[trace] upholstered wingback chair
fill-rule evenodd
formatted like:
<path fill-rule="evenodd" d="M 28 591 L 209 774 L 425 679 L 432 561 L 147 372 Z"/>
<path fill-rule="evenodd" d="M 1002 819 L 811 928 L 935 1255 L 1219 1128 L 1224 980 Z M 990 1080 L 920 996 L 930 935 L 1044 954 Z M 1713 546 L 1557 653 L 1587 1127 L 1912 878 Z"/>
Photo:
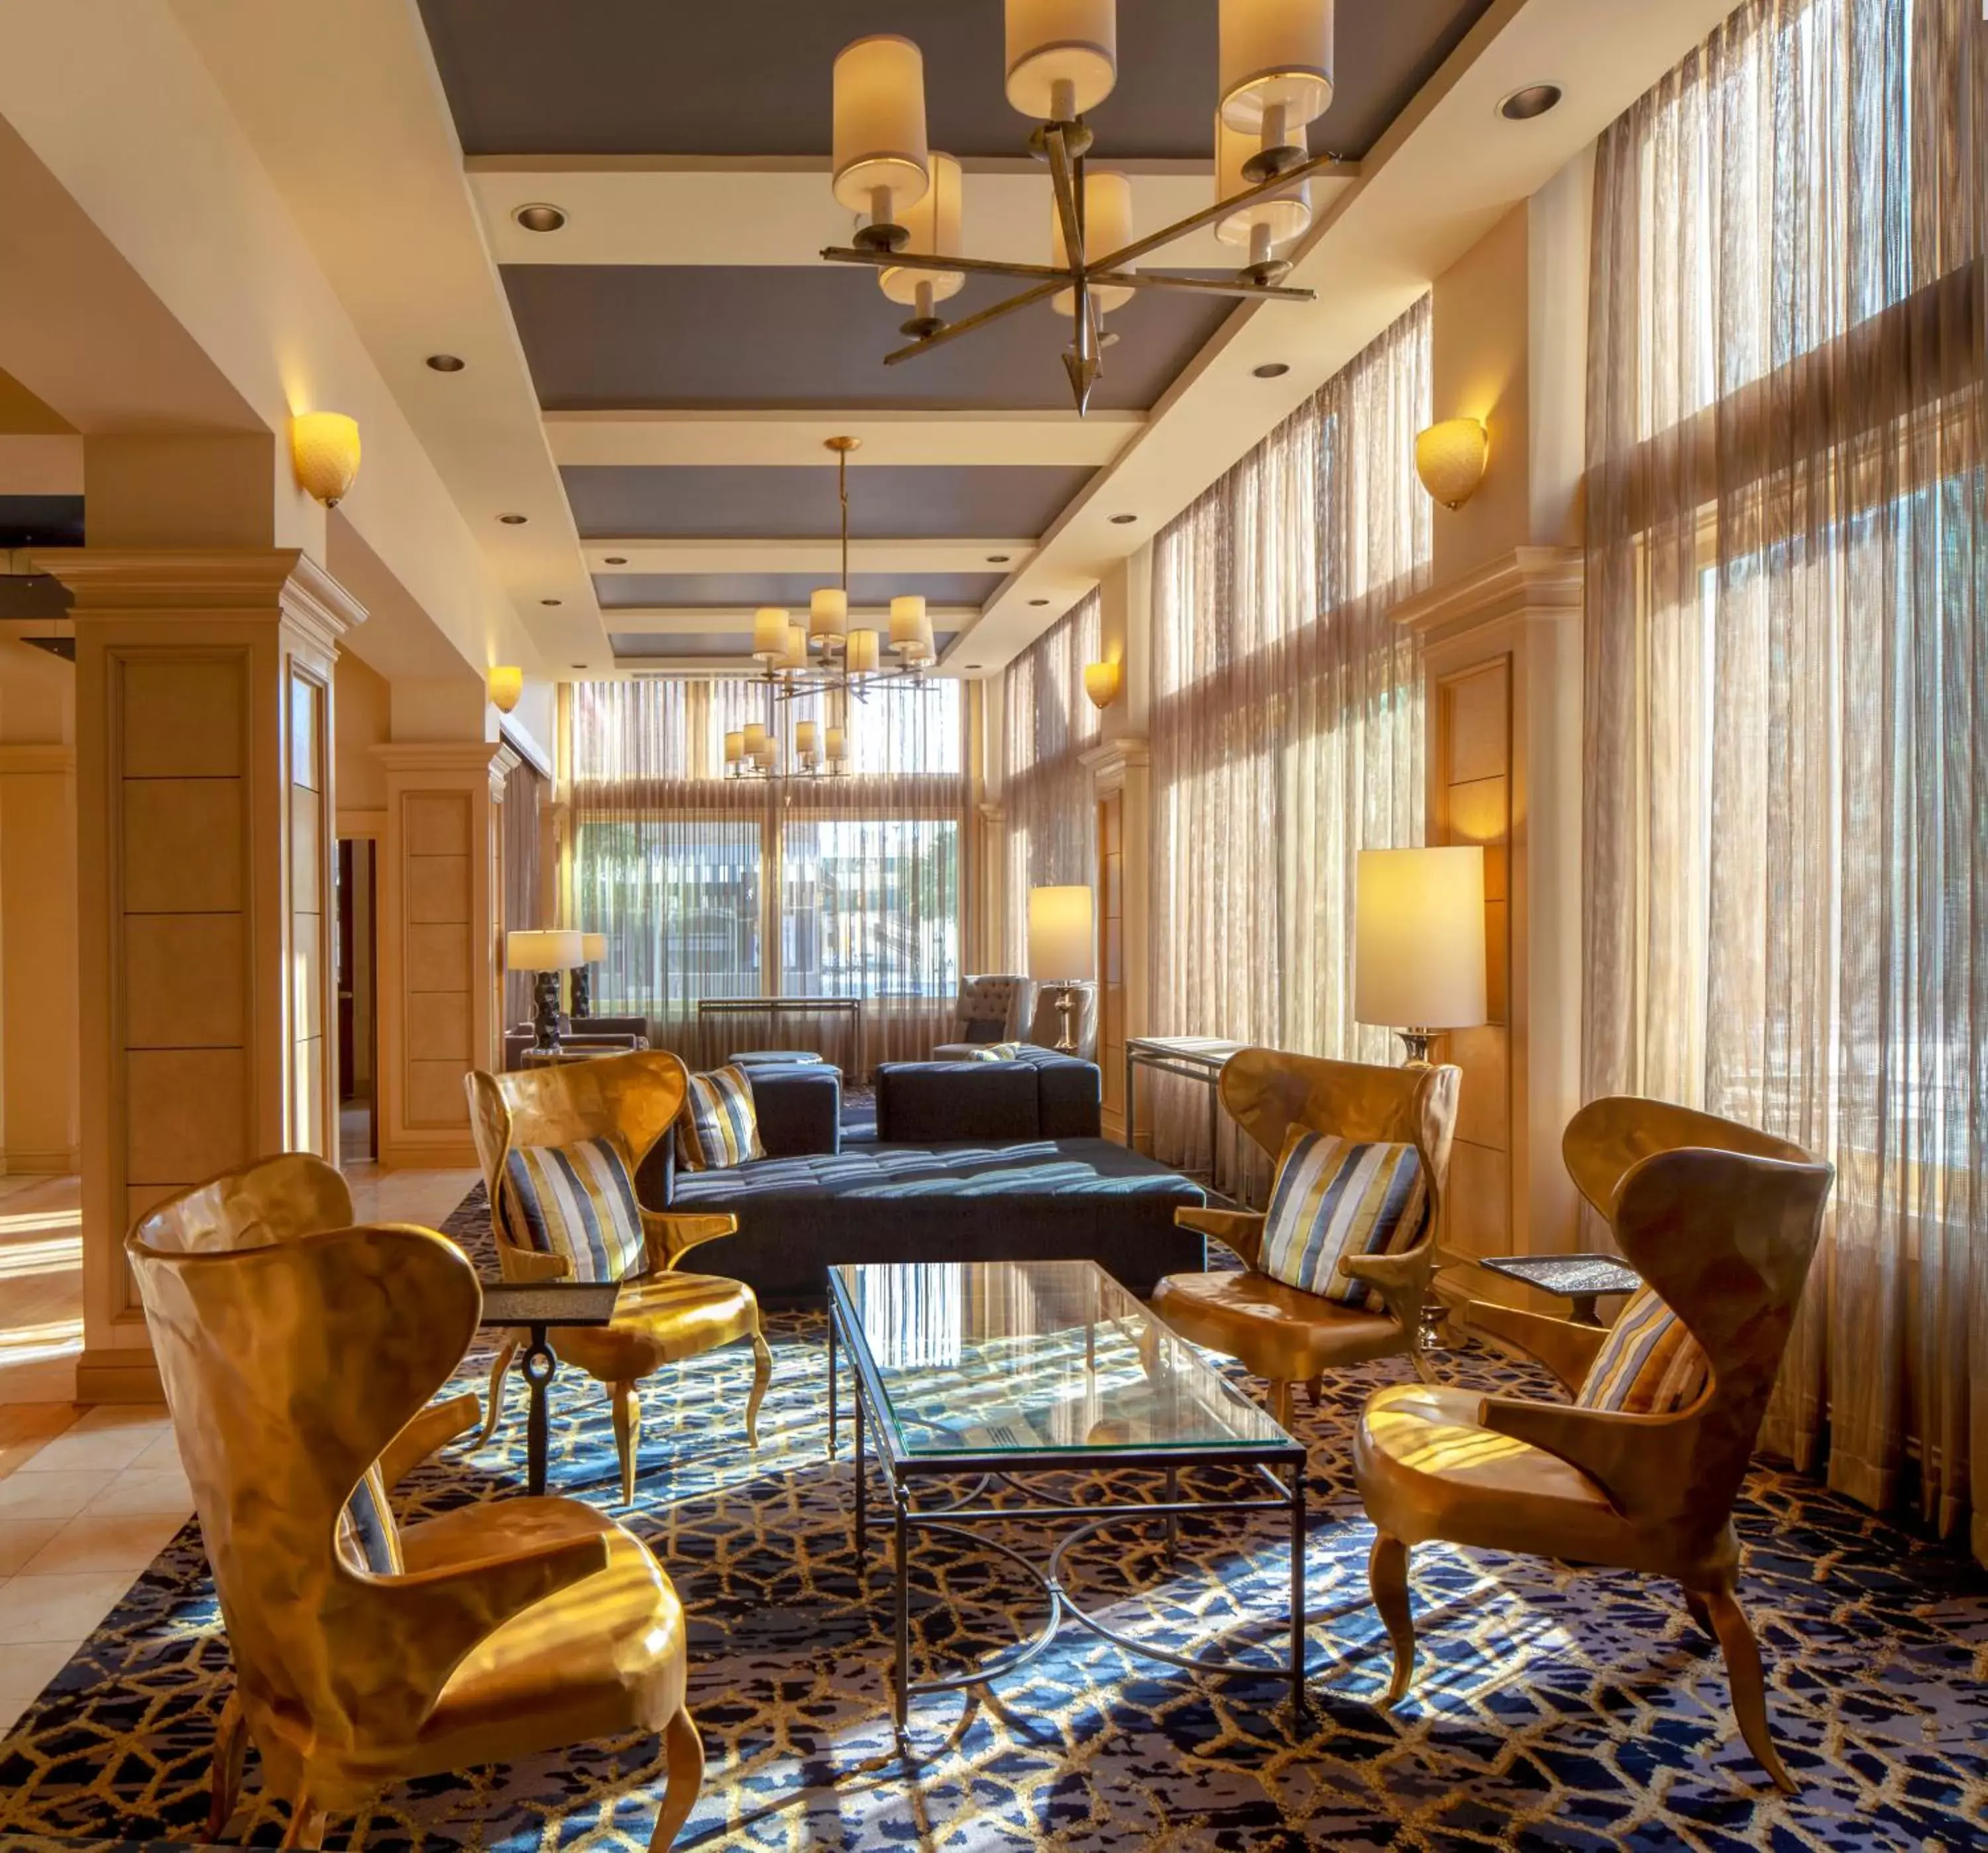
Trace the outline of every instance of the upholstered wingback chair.
<path fill-rule="evenodd" d="M 150 1219 L 127 1243 L 199 1518 L 237 1677 L 220 1726 L 209 1838 L 218 1838 L 235 1806 L 247 1735 L 292 1812 L 286 1845 L 318 1845 L 327 1811 L 361 1808 L 382 1786 L 637 1730 L 663 1733 L 669 1772 L 653 1845 L 666 1848 L 696 1800 L 703 1753 L 685 1703 L 685 1618 L 674 1591 L 641 1541 L 580 1501 L 526 1498 L 475 1503 L 402 1530 L 378 1493 L 385 1450 L 455 1370 L 475 1332 L 482 1296 L 468 1258 L 442 1236 L 410 1227 L 349 1227 L 232 1246 L 195 1239 L 173 1244 L 166 1224 Z"/>
<path fill-rule="evenodd" d="M 933 1053 L 933 1060 L 971 1060 L 976 1050 L 986 1045 L 1021 1040 L 1030 988 L 1027 978 L 1013 975 L 986 975 L 967 977 L 962 981 L 956 1008 L 957 1040 L 939 1046 Z"/>
<path fill-rule="evenodd" d="M 532 1148 L 569 1148 L 590 1140 L 609 1140 L 617 1148 L 631 1184 L 653 1146 L 669 1133 L 686 1097 L 688 1074 L 679 1057 L 664 1050 L 644 1050 L 561 1066 L 497 1075 L 477 1071 L 466 1077 L 473 1134 L 484 1174 L 500 1268 L 505 1280 L 539 1281 L 564 1278 L 573 1270 L 565 1258 L 522 1246 L 515 1238 L 509 1165 L 514 1154 Z M 641 1211 L 644 1263 L 624 1284 L 612 1323 L 605 1327 L 561 1329 L 549 1337 L 555 1354 L 602 1382 L 610 1391 L 624 1503 L 633 1500 L 640 1435 L 639 1382 L 661 1367 L 746 1338 L 752 1344 L 756 1368 L 744 1418 L 749 1444 L 756 1446 L 756 1418 L 770 1376 L 771 1361 L 752 1289 L 734 1279 L 679 1271 L 678 1261 L 698 1243 L 736 1232 L 734 1216 Z M 485 1437 L 498 1419 L 503 1382 L 521 1339 L 514 1333 L 503 1341 L 492 1368 Z"/>
<path fill-rule="evenodd" d="M 1411 1385 L 1378 1391 L 1369 1401 L 1354 1441 L 1355 1478 L 1377 1532 L 1370 1563 L 1370 1586 L 1395 1648 L 1391 1703 L 1412 1677 L 1415 1639 L 1407 1584 L 1409 1547 L 1436 1540 L 1651 1572 L 1680 1582 L 1692 1617 L 1722 1648 L 1743 1740 L 1779 1786 L 1796 1787 L 1769 1735 L 1760 1651 L 1736 1594 L 1740 1553 L 1731 1517 L 1813 1259 L 1833 1169 L 1794 1145 L 1743 1125 L 1664 1103 L 1613 1097 L 1585 1106 L 1567 1125 L 1562 1145 L 1569 1173 L 1648 1285 L 1625 1307 L 1613 1332 L 1503 1307 L 1472 1303 L 1470 1324 L 1535 1351 L 1577 1395 L 1574 1405 Z"/>
<path fill-rule="evenodd" d="M 1381 1307 L 1350 1305 L 1271 1277 L 1259 1268 L 1266 1219 L 1261 1213 L 1196 1207 L 1176 1210 L 1176 1223 L 1223 1240 L 1244 1260 L 1244 1271 L 1171 1276 L 1159 1282 L 1151 1304 L 1165 1324 L 1193 1341 L 1234 1358 L 1271 1384 L 1276 1419 L 1289 1425 L 1292 1383 L 1306 1382 L 1316 1402 L 1326 1369 L 1403 1354 L 1422 1377 L 1429 1375 L 1422 1349 L 1421 1312 L 1434 1267 L 1435 1236 L 1446 1182 L 1461 1077 L 1455 1067 L 1382 1067 L 1341 1062 L 1254 1047 L 1238 1051 L 1223 1067 L 1219 1085 L 1224 1108 L 1274 1164 L 1293 1127 L 1352 1140 L 1412 1145 L 1422 1164 L 1428 1205 L 1418 1239 L 1398 1253 L 1346 1256 L 1338 1273 L 1368 1284 Z"/>

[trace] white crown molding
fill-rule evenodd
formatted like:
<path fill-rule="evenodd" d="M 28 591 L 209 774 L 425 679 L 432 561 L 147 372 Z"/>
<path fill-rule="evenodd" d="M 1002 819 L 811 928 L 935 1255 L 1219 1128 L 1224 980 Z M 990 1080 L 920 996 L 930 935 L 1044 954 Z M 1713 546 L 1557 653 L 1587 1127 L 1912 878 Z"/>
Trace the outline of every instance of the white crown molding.
<path fill-rule="evenodd" d="M 1447 583 L 1396 605 L 1390 614 L 1394 622 L 1414 631 L 1426 642 L 1443 641 L 1491 624 L 1520 617 L 1577 619 L 1584 606 L 1584 557 L 1581 549 L 1570 547 L 1520 546 Z"/>

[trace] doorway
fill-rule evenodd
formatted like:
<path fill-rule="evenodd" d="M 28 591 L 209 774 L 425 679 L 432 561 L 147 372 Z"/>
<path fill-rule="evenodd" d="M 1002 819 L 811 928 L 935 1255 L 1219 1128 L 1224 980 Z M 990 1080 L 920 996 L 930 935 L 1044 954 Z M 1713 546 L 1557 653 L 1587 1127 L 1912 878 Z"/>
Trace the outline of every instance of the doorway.
<path fill-rule="evenodd" d="M 339 1094 L 339 1156 L 341 1164 L 374 1160 L 377 1155 L 377 910 L 376 843 L 370 838 L 343 838 L 338 842 L 336 862 L 336 963 Z"/>

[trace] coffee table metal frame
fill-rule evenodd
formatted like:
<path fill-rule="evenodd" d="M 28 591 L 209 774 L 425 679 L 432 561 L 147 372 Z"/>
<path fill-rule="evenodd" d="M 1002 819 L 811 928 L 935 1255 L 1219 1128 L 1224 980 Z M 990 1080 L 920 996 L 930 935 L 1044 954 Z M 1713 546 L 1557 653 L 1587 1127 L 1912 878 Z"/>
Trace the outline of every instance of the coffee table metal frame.
<path fill-rule="evenodd" d="M 527 1492 L 534 1496 L 544 1495 L 547 1482 L 549 1442 L 548 1389 L 556 1361 L 547 1341 L 549 1330 L 563 1327 L 601 1327 L 611 1323 L 620 1290 L 620 1283 L 563 1281 L 536 1283 L 484 1282 L 482 1328 L 523 1329 L 528 1339 L 518 1361 L 529 1388 Z"/>
<path fill-rule="evenodd" d="M 879 1438 L 878 1461 L 888 1484 L 894 1537 L 894 1716 L 901 1733 L 912 1698 L 982 1686 L 1033 1661 L 1055 1638 L 1066 1616 L 1127 1652 L 1217 1677 L 1283 1678 L 1297 1719 L 1305 1713 L 1305 1448 L 1287 1437 L 1285 1446 L 1239 1442 L 1235 1446 L 1008 1449 L 921 1459 L 898 1446 L 884 1391 L 857 1320 L 831 1266 L 828 1329 L 828 1455 L 838 1453 L 838 1353 L 846 1350 L 851 1361 L 855 1477 L 854 1535 L 859 1584 L 867 1584 L 867 1432 L 873 1424 Z M 1080 1605 L 1063 1577 L 1065 1554 L 1107 1526 L 1164 1518 L 1170 1550 L 1182 1516 L 1277 1510 L 1287 1514 L 1291 1550 L 1288 1655 L 1282 1663 L 1250 1663 L 1172 1651 L 1127 1636 Z M 1037 1582 L 1049 1601 L 1049 1618 L 1038 1635 L 961 1675 L 914 1682 L 910 1674 L 909 1580 L 911 1533 L 921 1530 L 966 1532 L 969 1525 L 1022 1520 L 1077 1524 L 1040 1566 L 1009 1546 L 984 1537 L 975 1540 L 999 1552 Z M 1165 1499 L 1078 1503 L 1048 1498 L 1017 1483 L 1019 1474 L 1121 1470 L 1164 1473 Z M 1268 1489 L 1261 1496 L 1180 1497 L 1178 1477 L 1185 1469 L 1222 1466 L 1243 1469 Z M 972 1481 L 952 1503 L 922 1510 L 915 1503 L 921 1483 Z M 973 1504 L 996 1479 L 1035 1500 L 1027 1506 Z"/>

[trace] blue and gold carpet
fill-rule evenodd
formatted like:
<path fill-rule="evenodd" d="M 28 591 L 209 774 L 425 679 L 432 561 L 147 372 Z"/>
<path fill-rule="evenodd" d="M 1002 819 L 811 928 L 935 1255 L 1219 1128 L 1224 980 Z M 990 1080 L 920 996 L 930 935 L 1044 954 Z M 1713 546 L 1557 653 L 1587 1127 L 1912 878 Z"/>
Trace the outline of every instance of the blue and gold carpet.
<path fill-rule="evenodd" d="M 851 1551 L 850 1460 L 827 1459 L 821 1319 L 786 1314 L 770 1322 L 776 1369 L 754 1456 L 739 1428 L 750 1359 L 739 1348 L 667 1372 L 647 1386 L 638 1501 L 623 1517 L 655 1547 L 691 1617 L 690 1701 L 709 1757 L 704 1794 L 679 1846 L 829 1849 L 1430 1848 L 1962 1848 L 1988 1845 L 1988 1577 L 1962 1560 L 1793 1476 L 1757 1472 L 1740 1517 L 1749 1553 L 1743 1590 L 1769 1661 L 1776 1730 L 1804 1794 L 1778 1796 L 1736 1739 L 1716 1650 L 1692 1628 L 1674 1588 L 1629 1575 L 1428 1547 L 1414 1561 L 1422 1657 L 1410 1699 L 1384 1712 L 1387 1648 L 1364 1593 L 1368 1530 L 1351 1490 L 1347 1439 L 1366 1390 L 1403 1375 L 1391 1363 L 1347 1373 L 1297 1425 L 1312 1447 L 1309 1589 L 1313 1719 L 1293 1736 L 1275 1679 L 1206 1682 L 1068 1628 L 1046 1655 L 982 1695 L 921 1699 L 901 1746 L 891 1726 L 888 1547 L 877 1537 L 864 1581 Z M 203 1838 L 208 1748 L 227 1681 L 227 1652 L 195 1528 L 187 1528 L 0 1746 L 0 1833 L 65 1845 Z M 634 1739 L 387 1791 L 364 1824 L 333 1821 L 332 1844 L 360 1826 L 369 1848 L 645 1847 L 661 1771 L 653 1740 Z M 1276 1519 L 1248 1530 L 1226 1519 L 1186 1526 L 1174 1564 L 1137 1527 L 1099 1539 L 1077 1564 L 1085 1598 L 1129 1632 L 1193 1648 L 1273 1638 L 1289 1569 Z M 912 1606 L 922 1676 L 1034 1632 L 1041 1594 L 991 1550 L 932 1538 L 919 1544 Z M 617 1508 L 617 1474 L 603 1393 L 567 1372 L 553 1388 L 554 1490 Z M 522 1388 L 516 1378 L 494 1445 L 431 1462 L 404 1490 L 409 1517 L 522 1486 Z M 1467 1350 L 1441 1355 L 1442 1375 L 1485 1388 L 1541 1388 L 1522 1368 Z M 258 1791 L 253 1759 L 230 1840 L 273 1845 L 284 1821 Z M 1040 1531 L 1016 1526 L 1009 1541 L 1040 1547 Z"/>

